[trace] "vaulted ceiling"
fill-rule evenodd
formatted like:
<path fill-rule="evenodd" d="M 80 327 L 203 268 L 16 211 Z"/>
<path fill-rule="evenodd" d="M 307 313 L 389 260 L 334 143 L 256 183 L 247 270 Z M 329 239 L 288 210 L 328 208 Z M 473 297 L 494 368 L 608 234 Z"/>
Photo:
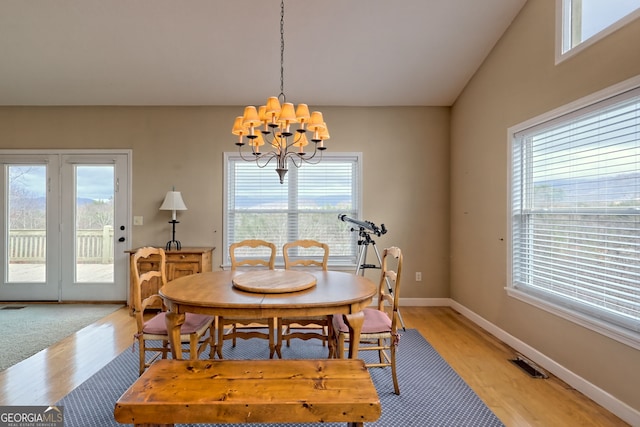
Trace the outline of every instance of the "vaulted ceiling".
<path fill-rule="evenodd" d="M 280 93 L 280 0 L 68 0 L 44 1 L 0 0 L 0 105 L 239 105 L 264 103 L 265 98 Z M 451 105 L 527 0 L 286 0 L 284 19 L 284 91 L 289 102 L 305 102 L 314 106 L 446 106 Z"/>

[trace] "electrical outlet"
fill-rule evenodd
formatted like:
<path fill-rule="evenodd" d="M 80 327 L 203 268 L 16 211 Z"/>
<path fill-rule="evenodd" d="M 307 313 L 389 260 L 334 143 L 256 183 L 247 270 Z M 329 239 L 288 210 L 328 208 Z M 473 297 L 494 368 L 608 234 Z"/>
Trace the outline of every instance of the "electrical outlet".
<path fill-rule="evenodd" d="M 143 225 L 143 216 L 134 216 L 133 219 L 133 225 L 138 226 L 139 226 Z"/>
<path fill-rule="evenodd" d="M 415 276 L 415 280 L 418 282 L 422 281 L 422 273 L 420 272 L 416 272 Z"/>

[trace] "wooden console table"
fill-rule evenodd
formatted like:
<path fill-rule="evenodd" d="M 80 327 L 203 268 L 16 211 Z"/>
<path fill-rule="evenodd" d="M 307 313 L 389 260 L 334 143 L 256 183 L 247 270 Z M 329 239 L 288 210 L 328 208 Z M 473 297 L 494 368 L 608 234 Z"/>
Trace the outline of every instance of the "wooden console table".
<path fill-rule="evenodd" d="M 212 253 L 216 247 L 182 247 L 181 250 L 174 249 L 166 251 L 166 272 L 167 281 L 194 274 L 212 271 Z M 152 270 L 157 270 L 159 258 L 155 257 L 151 257 L 147 259 L 139 261 L 139 272 L 142 273 Z M 157 280 L 150 283 L 150 286 L 142 290 L 142 299 L 157 293 L 161 285 Z M 137 248 L 126 251 L 132 258 Z M 128 304 L 132 299 L 131 288 L 130 286 Z M 130 277 L 130 283 L 133 283 L 134 278 Z M 130 275 L 134 273 L 130 271 Z"/>

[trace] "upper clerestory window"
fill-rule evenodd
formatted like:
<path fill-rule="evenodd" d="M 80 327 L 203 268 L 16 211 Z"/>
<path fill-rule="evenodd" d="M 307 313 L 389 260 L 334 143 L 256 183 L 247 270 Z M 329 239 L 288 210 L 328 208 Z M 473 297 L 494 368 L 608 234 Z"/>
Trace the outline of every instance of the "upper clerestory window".
<path fill-rule="evenodd" d="M 570 56 L 580 51 L 630 22 L 640 16 L 640 0 L 556 0 L 557 10 L 556 64 Z"/>

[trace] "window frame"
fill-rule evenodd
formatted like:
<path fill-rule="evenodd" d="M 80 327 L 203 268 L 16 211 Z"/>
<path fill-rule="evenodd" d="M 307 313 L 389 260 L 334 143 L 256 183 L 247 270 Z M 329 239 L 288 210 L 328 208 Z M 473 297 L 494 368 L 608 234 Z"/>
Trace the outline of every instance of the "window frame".
<path fill-rule="evenodd" d="M 505 289 L 509 296 L 573 322 L 637 349 L 640 349 L 640 331 L 629 329 L 564 305 L 559 304 L 556 300 L 545 299 L 544 295 L 529 291 L 525 288 L 518 288 L 514 282 L 514 277 L 518 274 L 514 269 L 514 228 L 517 226 L 513 207 L 514 176 L 514 146 L 517 134 L 542 124 L 560 120 L 581 114 L 579 110 L 596 109 L 599 103 L 604 103 L 617 96 L 627 92 L 640 90 L 640 75 L 539 116 L 509 128 L 507 132 L 508 142 L 508 188 L 507 198 L 508 202 L 507 211 L 508 216 L 507 231 L 509 247 L 507 254 L 507 285 Z"/>
<path fill-rule="evenodd" d="M 640 8 L 611 23 L 607 26 L 592 36 L 572 47 L 570 47 L 564 52 L 564 48 L 567 38 L 571 38 L 572 27 L 571 20 L 571 14 L 572 0 L 556 0 L 556 19 L 555 62 L 556 65 L 584 50 L 640 17 Z"/>
<path fill-rule="evenodd" d="M 346 160 L 355 164 L 354 180 L 351 184 L 355 205 L 352 210 L 335 211 L 336 222 L 339 214 L 345 214 L 349 216 L 360 217 L 362 210 L 363 179 L 362 152 L 323 152 L 321 162 Z M 245 163 L 258 169 L 258 166 L 242 159 L 241 155 L 236 151 L 234 152 L 225 152 L 223 158 L 224 177 L 223 182 L 223 245 L 224 251 L 222 268 L 230 267 L 229 247 L 233 239 L 229 230 L 229 220 L 230 216 L 229 207 L 231 162 Z M 358 254 L 357 239 L 357 233 L 349 233 L 350 225 L 345 223 L 344 228 L 349 237 L 349 256 L 338 256 L 330 250 L 329 261 L 329 266 L 337 270 L 351 270 L 355 269 Z M 303 168 L 314 168 L 314 164 L 303 164 L 298 168 L 289 163 L 289 169 L 284 184 L 280 184 L 273 161 L 263 168 L 267 176 L 272 176 L 274 186 L 297 186 L 296 173 Z M 280 267 L 284 264 L 281 245 L 276 244 L 277 252 L 276 265 Z M 289 204 L 296 200 L 297 192 L 290 188 L 286 191 L 289 195 Z M 288 236 L 287 241 L 296 240 L 295 236 Z M 305 236 L 297 236 L 298 239 L 309 238 Z M 296 213 L 287 213 L 289 218 Z"/>

